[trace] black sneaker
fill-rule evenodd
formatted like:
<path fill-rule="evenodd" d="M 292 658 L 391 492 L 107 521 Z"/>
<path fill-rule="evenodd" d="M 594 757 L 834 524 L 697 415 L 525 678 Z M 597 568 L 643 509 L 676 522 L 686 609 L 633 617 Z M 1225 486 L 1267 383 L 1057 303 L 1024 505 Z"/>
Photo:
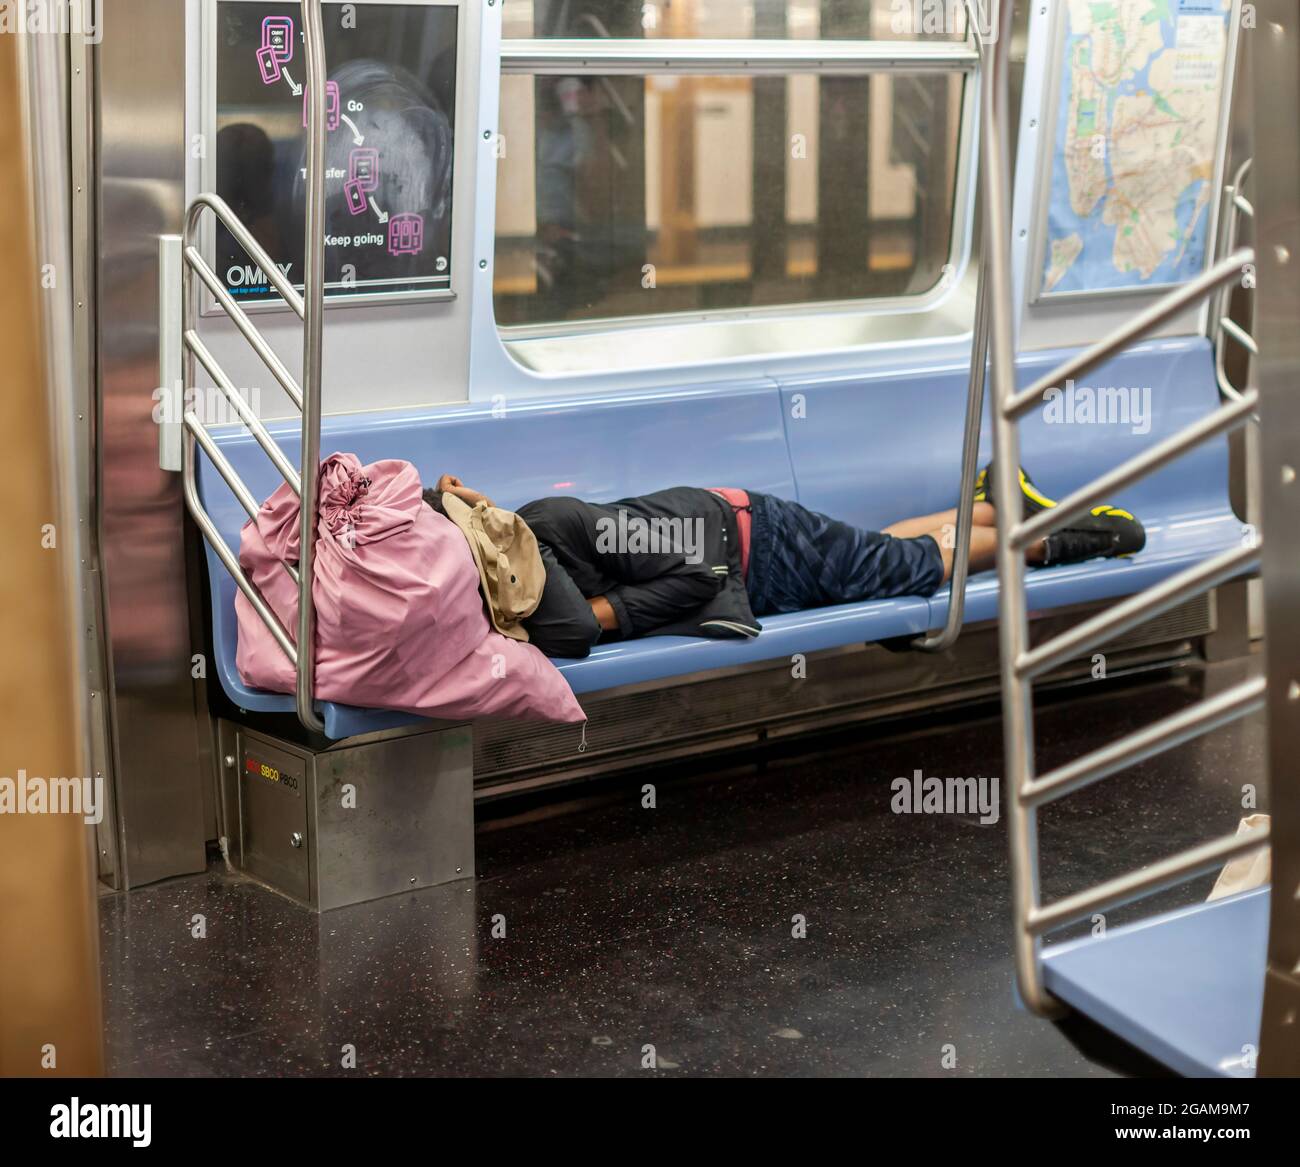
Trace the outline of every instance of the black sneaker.
<path fill-rule="evenodd" d="M 1019 473 L 1020 492 L 1023 500 L 1025 517 L 1029 517 L 1055 506 L 1056 502 L 1048 498 L 1039 491 L 1026 471 L 1021 466 Z M 988 502 L 996 507 L 995 494 L 994 464 L 990 462 L 977 476 L 975 502 Z"/>
<path fill-rule="evenodd" d="M 1119 536 L 1113 532 L 1067 528 L 1049 535 L 1044 540 L 1044 558 L 1040 566 L 1049 567 L 1078 562 L 1100 557 L 1112 557 L 1118 554 Z"/>
<path fill-rule="evenodd" d="M 1067 530 L 1112 535 L 1115 540 L 1115 549 L 1110 554 L 1120 557 L 1134 556 L 1144 548 L 1146 539 L 1144 526 L 1129 511 L 1106 504 L 1093 508 L 1089 514 L 1073 521 Z"/>
<path fill-rule="evenodd" d="M 1084 559 L 1103 554 L 1115 556 L 1131 556 L 1141 551 L 1145 545 L 1145 531 L 1140 521 L 1127 511 L 1105 503 L 1093 508 L 1089 514 L 1076 519 L 1064 531 L 1075 531 L 1115 536 L 1114 549 L 1078 557 Z M 1057 503 L 1042 493 L 1024 469 L 1019 469 L 1019 482 L 1026 518 L 1055 507 Z M 989 463 L 977 476 L 975 502 L 986 501 L 996 506 L 994 495 L 993 463 Z M 1097 546 L 1104 546 L 1105 540 L 1097 540 Z"/>

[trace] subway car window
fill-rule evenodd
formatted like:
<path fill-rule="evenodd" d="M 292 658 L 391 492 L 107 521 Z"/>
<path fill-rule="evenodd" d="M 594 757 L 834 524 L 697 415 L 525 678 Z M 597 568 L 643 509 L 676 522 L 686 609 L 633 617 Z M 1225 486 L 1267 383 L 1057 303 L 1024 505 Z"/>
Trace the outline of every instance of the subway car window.
<path fill-rule="evenodd" d="M 904 74 L 864 76 L 696 76 L 664 73 L 645 76 L 503 76 L 494 291 L 497 323 L 504 328 L 678 314 L 916 297 L 937 287 L 951 261 L 964 80 L 959 74 Z"/>
<path fill-rule="evenodd" d="M 877 39 L 964 39 L 964 5 L 950 0 L 915 2 L 911 0 L 751 0 L 662 0 L 658 3 L 639 3 L 629 0 L 509 0 L 503 15 L 503 35 L 510 38 L 601 38 L 618 37 L 739 39 L 743 38 L 872 40 Z"/>

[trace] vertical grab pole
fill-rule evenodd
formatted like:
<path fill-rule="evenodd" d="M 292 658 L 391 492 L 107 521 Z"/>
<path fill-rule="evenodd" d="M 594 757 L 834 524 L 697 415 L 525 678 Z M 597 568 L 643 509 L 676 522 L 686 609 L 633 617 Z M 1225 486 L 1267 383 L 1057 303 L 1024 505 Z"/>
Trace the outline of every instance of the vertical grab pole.
<path fill-rule="evenodd" d="M 326 132 L 326 66 L 324 54 L 321 0 L 301 0 L 306 60 L 307 143 L 305 197 L 303 378 L 302 382 L 300 546 L 297 645 L 296 705 L 299 720 L 308 730 L 323 732 L 323 724 L 314 709 L 315 617 L 312 591 L 317 517 L 320 450 L 321 371 L 324 288 L 324 175 Z"/>
<path fill-rule="evenodd" d="M 181 360 L 180 400 L 173 405 L 182 423 L 180 429 L 182 448 L 182 476 L 183 490 L 187 498 L 196 493 L 196 441 L 191 431 L 183 423 L 188 391 L 196 387 L 196 356 L 184 339 L 188 332 L 197 330 L 199 293 L 195 285 L 195 275 L 191 265 L 184 260 L 184 250 L 189 244 L 194 232 L 194 226 L 200 212 L 191 204 L 187 211 L 182 227 L 182 256 L 180 277 L 181 301 L 180 335 L 177 339 Z M 171 391 L 172 386 L 164 386 L 165 391 Z"/>
<path fill-rule="evenodd" d="M 1017 674 L 1017 663 L 1028 647 L 1024 554 L 1011 544 L 1011 533 L 1024 517 L 1018 474 L 1020 461 L 1018 424 L 1007 404 L 1016 396 L 1015 347 L 1012 323 L 1013 292 L 1010 265 L 1010 225 L 1009 160 L 1004 132 L 1009 116 L 1008 82 L 1013 19 L 1013 0 L 1000 0 L 992 56 L 991 100 L 981 103 L 982 176 L 985 213 L 985 252 L 989 267 L 991 376 L 994 398 L 994 453 L 997 500 L 1000 662 L 1003 698 L 1004 770 L 1010 790 L 1008 806 L 1016 973 L 1020 993 L 1029 1010 L 1044 1016 L 1060 1015 L 1061 1008 L 1042 986 L 1039 962 L 1040 939 L 1029 930 L 1029 918 L 1039 903 L 1035 809 L 1025 803 L 1023 792 L 1034 773 L 1032 680 Z"/>
<path fill-rule="evenodd" d="M 913 648 L 927 652 L 942 652 L 952 646 L 959 637 L 964 621 L 965 596 L 972 534 L 975 485 L 974 469 L 978 455 L 987 373 L 989 300 L 988 273 L 988 243 L 986 238 L 981 247 L 972 338 L 971 362 L 963 436 L 962 469 L 956 528 L 956 543 L 950 587 L 949 607 L 944 627 L 939 634 L 920 638 L 913 642 Z M 991 101 L 990 55 L 987 41 L 980 28 L 975 0 L 966 0 L 967 21 L 980 53 L 980 109 Z M 986 200 L 977 194 L 977 218 Z M 983 148 L 981 143 L 980 171 L 984 168 Z"/>
<path fill-rule="evenodd" d="M 1242 394 L 1228 380 L 1226 368 L 1226 334 L 1231 315 L 1233 286 L 1227 283 L 1210 300 L 1211 312 L 1208 329 L 1214 348 L 1217 383 L 1222 395 L 1232 400 L 1240 400 Z M 1248 158 L 1241 164 L 1224 192 L 1226 204 L 1224 218 L 1225 222 L 1222 241 L 1222 254 L 1226 256 L 1236 252 L 1242 207 L 1251 208 L 1242 194 L 1242 186 L 1252 167 L 1253 158 Z M 1251 326 L 1243 331 L 1248 337 L 1254 330 L 1254 311 L 1255 301 L 1253 295 L 1250 299 Z M 1243 343 L 1238 335 L 1237 342 Z"/>

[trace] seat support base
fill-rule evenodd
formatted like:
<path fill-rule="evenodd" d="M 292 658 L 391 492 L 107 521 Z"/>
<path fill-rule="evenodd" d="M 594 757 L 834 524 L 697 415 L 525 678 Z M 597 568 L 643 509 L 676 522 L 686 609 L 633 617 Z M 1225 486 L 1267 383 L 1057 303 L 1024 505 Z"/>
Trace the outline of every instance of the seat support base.
<path fill-rule="evenodd" d="M 472 728 L 466 724 L 319 751 L 225 720 L 221 724 L 225 852 L 236 868 L 318 912 L 399 893 L 473 877 L 474 871 L 473 770 Z"/>

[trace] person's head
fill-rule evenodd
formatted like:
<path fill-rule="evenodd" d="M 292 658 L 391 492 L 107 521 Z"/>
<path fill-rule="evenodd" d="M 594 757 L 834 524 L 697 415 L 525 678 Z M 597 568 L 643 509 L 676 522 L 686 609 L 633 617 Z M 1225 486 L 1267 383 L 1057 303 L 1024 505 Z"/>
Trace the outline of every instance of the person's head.
<path fill-rule="evenodd" d="M 482 501 L 486 501 L 489 505 L 493 505 L 492 500 L 485 495 L 466 486 L 458 477 L 444 473 L 438 480 L 435 487 L 426 489 L 422 493 L 423 500 L 437 512 L 446 516 L 446 512 L 442 503 L 442 496 L 444 492 L 453 494 L 471 507 Z"/>

